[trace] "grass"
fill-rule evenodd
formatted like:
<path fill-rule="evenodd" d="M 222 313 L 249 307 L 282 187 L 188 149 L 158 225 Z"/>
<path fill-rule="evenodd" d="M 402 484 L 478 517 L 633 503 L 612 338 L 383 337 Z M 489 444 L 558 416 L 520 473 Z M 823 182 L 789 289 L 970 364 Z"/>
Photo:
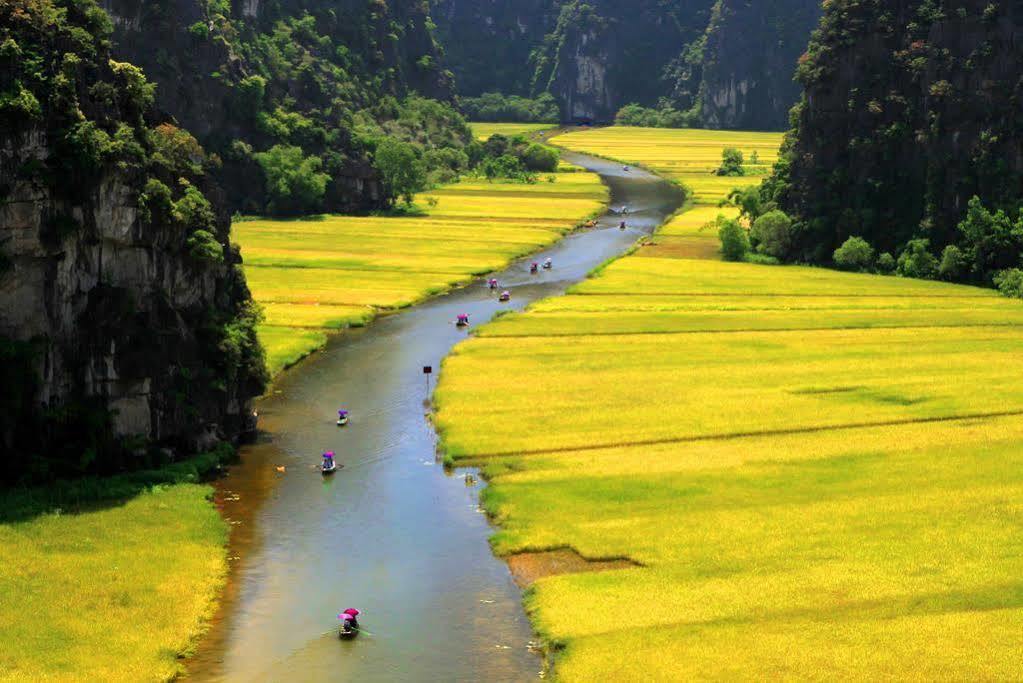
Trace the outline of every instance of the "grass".
<path fill-rule="evenodd" d="M 325 344 L 329 333 L 347 327 L 365 325 L 382 312 L 397 310 L 506 266 L 511 261 L 551 244 L 603 207 L 607 194 L 598 177 L 589 173 L 569 172 L 544 175 L 537 184 L 466 181 L 418 196 L 419 216 L 330 216 L 298 221 L 251 220 L 235 224 L 234 236 L 242 248 L 247 278 L 255 298 L 264 308 L 265 320 L 260 330 L 271 374 L 276 374 Z"/>
<path fill-rule="evenodd" d="M 980 288 L 798 267 L 772 267 L 648 254 L 653 246 L 621 259 L 566 294 L 496 320 L 458 347 L 445 363 L 435 399 L 437 424 L 449 460 L 482 464 L 491 481 L 483 502 L 501 525 L 492 542 L 499 555 L 569 546 L 588 558 L 629 557 L 642 567 L 550 577 L 535 583 L 526 600 L 535 625 L 556 653 L 555 675 L 565 681 L 799 678 L 1011 679 L 1023 669 L 1017 635 L 1023 623 L 1023 532 L 1018 501 L 1023 495 L 1023 395 L 1020 334 L 1023 305 Z M 653 241 L 696 239 L 703 216 L 682 214 Z"/>
<path fill-rule="evenodd" d="M 470 126 L 474 135 L 480 140 L 484 140 L 488 139 L 495 134 L 499 134 L 510 137 L 521 134 L 529 134 L 556 128 L 558 124 L 534 123 L 492 123 L 472 122 Z"/>
<path fill-rule="evenodd" d="M 226 524 L 207 500 L 212 489 L 198 484 L 179 484 L 150 490 L 120 505 L 78 514 L 50 514 L 0 525 L 0 643 L 0 681 L 130 681 L 170 679 L 180 671 L 179 655 L 188 651 L 209 616 L 226 571 L 224 547 L 227 536 Z"/>

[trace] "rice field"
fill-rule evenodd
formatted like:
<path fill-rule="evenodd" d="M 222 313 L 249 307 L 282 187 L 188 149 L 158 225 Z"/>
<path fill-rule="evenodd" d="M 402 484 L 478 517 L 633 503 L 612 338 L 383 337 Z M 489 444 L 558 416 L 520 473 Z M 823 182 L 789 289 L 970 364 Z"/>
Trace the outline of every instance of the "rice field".
<path fill-rule="evenodd" d="M 1018 634 L 1023 623 L 1023 510 L 1023 304 L 980 288 L 799 267 L 772 267 L 655 253 L 667 239 L 696 239 L 710 212 L 699 205 L 664 228 L 650 247 L 615 262 L 562 295 L 485 325 L 445 361 L 436 397 L 436 421 L 448 459 L 482 465 L 491 482 L 483 502 L 500 526 L 492 544 L 499 555 L 568 547 L 591 559 L 630 558 L 636 568 L 553 576 L 537 581 L 526 596 L 533 623 L 555 653 L 554 675 L 561 680 L 672 681 L 694 679 L 1019 679 L 1023 670 Z M 633 161 L 642 159 L 604 145 L 597 152 Z"/>
<path fill-rule="evenodd" d="M 211 613 L 226 571 L 225 550 L 227 525 L 207 499 L 212 490 L 207 486 L 183 484 L 151 490 L 123 504 L 78 514 L 48 514 L 28 521 L 0 524 L 0 676 L 0 680 L 9 682 L 64 681 L 130 681 L 169 680 L 181 671 L 179 656 L 187 652 Z"/>
<path fill-rule="evenodd" d="M 380 313 L 400 309 L 505 266 L 509 262 L 553 243 L 601 209 L 607 198 L 606 188 L 595 175 L 578 171 L 543 175 L 537 184 L 502 182 L 463 182 L 426 193 L 417 198 L 422 215 L 399 217 L 326 216 L 307 220 L 254 220 L 235 223 L 234 238 L 241 245 L 247 278 L 255 299 L 263 306 L 265 319 L 260 331 L 272 375 L 326 344 L 329 332 L 366 324 Z"/>
<path fill-rule="evenodd" d="M 477 139 L 484 140 L 488 139 L 495 134 L 500 134 L 509 137 L 522 134 L 527 135 L 557 128 L 557 124 L 535 123 L 492 123 L 474 122 L 469 124 L 473 134 Z"/>

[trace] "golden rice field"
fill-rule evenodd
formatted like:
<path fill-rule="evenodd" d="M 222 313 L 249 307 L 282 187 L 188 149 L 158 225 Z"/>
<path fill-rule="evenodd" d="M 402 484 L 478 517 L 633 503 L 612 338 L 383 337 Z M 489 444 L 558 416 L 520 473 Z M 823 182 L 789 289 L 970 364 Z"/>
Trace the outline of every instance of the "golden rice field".
<path fill-rule="evenodd" d="M 1020 498 L 1023 493 L 1023 367 L 1022 306 L 983 289 L 808 269 L 630 256 L 565 296 L 540 303 L 526 313 L 503 317 L 460 346 L 445 364 L 436 398 L 437 420 L 448 454 L 462 463 L 482 461 L 493 480 L 485 501 L 502 525 L 494 547 L 501 554 L 569 546 L 589 558 L 628 557 L 644 566 L 622 571 L 552 577 L 537 583 L 528 601 L 538 629 L 552 643 L 564 645 L 555 670 L 562 680 L 798 677 L 1015 678 L 1023 665 L 1016 636 L 1023 622 L 1018 575 L 1023 566 Z"/>
<path fill-rule="evenodd" d="M 210 615 L 226 572 L 225 549 L 227 525 L 207 499 L 212 490 L 207 486 L 180 484 L 142 494 L 125 503 L 81 514 L 45 515 L 27 521 L 0 524 L 0 680 L 12 682 L 63 681 L 132 681 L 169 680 L 181 671 L 179 655 L 187 652 Z"/>
<path fill-rule="evenodd" d="M 527 135 L 556 128 L 557 124 L 535 123 L 492 123 L 474 122 L 469 124 L 473 134 L 477 139 L 482 140 L 488 139 L 495 134 L 500 134 L 509 137 L 522 134 Z"/>
<path fill-rule="evenodd" d="M 448 458 L 461 464 L 480 463 L 491 480 L 483 501 L 500 525 L 493 547 L 500 554 L 568 547 L 591 559 L 630 558 L 636 568 L 548 577 L 535 583 L 526 597 L 534 624 L 553 649 L 557 679 L 648 681 L 700 679 L 1018 679 L 1023 671 L 1019 634 L 1023 621 L 1023 506 L 1023 305 L 986 289 L 799 267 L 773 267 L 657 255 L 666 236 L 691 239 L 707 216 L 681 214 L 647 247 L 608 266 L 564 295 L 483 326 L 445 362 L 436 396 L 436 420 Z"/>
<path fill-rule="evenodd" d="M 246 275 L 254 297 L 264 308 L 265 320 L 260 332 L 272 375 L 325 344 L 329 331 L 365 324 L 382 311 L 399 309 L 504 266 L 511 261 L 555 242 L 581 222 L 598 212 L 606 201 L 607 189 L 594 174 L 573 172 L 543 175 L 537 184 L 503 182 L 461 182 L 421 195 L 417 200 L 425 215 L 404 217 L 329 216 L 310 220 L 257 220 L 235 223 L 233 235 L 242 248 Z"/>

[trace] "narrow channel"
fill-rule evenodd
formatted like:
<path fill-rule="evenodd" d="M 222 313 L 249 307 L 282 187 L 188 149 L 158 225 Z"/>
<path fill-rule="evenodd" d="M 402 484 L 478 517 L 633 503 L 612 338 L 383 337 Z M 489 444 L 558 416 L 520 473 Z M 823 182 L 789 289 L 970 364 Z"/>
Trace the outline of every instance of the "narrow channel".
<path fill-rule="evenodd" d="M 259 404 L 262 433 L 258 442 L 243 449 L 240 462 L 219 484 L 218 501 L 235 525 L 230 551 L 234 564 L 220 612 L 187 668 L 190 680 L 271 681 L 359 680 L 512 681 L 536 679 L 542 663 L 530 646 L 533 634 L 522 607 L 522 597 L 505 564 L 491 554 L 487 540 L 494 531 L 478 507 L 479 483 L 467 483 L 462 471 L 447 474 L 436 458 L 436 436 L 427 418 L 428 394 L 423 366 L 439 369 L 443 358 L 467 334 L 452 324 L 458 313 L 469 313 L 474 328 L 505 308 L 520 309 L 535 300 L 559 294 L 604 261 L 623 252 L 677 209 L 682 199 L 674 186 L 638 168 L 627 171 L 614 162 L 566 152 L 564 158 L 599 174 L 611 189 L 611 207 L 629 206 L 626 231 L 619 230 L 620 216 L 609 212 L 594 228 L 573 233 L 555 246 L 494 276 L 514 294 L 510 304 L 501 304 L 481 281 L 334 338 L 326 349 L 276 380 L 274 392 Z M 340 641 L 335 630 L 336 614 L 349 606 L 361 609 L 364 632 L 352 641 Z M 320 452 L 334 449 L 345 468 L 328 480 L 317 472 Z M 334 425 L 337 407 L 350 408 L 353 422 L 342 430 Z M 528 263 L 551 257 L 555 268 L 531 276 Z M 529 415 L 522 415 L 522 429 L 529 429 Z"/>

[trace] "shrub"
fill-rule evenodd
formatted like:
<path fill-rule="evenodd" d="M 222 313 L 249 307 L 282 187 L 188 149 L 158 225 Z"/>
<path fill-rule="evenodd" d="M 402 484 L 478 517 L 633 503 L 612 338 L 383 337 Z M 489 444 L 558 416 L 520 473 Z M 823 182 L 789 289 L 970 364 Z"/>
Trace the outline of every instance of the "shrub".
<path fill-rule="evenodd" d="M 849 237 L 833 254 L 833 259 L 836 265 L 845 270 L 851 270 L 864 271 L 870 267 L 874 254 L 874 250 L 867 241 L 859 237 Z"/>
<path fill-rule="evenodd" d="M 943 251 L 941 257 L 938 267 L 938 275 L 942 278 L 948 280 L 955 280 L 960 278 L 968 272 L 969 268 L 969 264 L 967 256 L 955 245 L 947 245 Z"/>
<path fill-rule="evenodd" d="M 489 122 L 522 122 L 557 123 L 560 119 L 560 111 L 556 100 L 550 93 L 543 93 L 534 99 L 515 96 L 506 96 L 499 93 L 484 93 L 478 97 L 462 98 L 461 104 L 466 116 L 472 121 Z"/>
<path fill-rule="evenodd" d="M 896 269 L 896 262 L 893 256 L 889 252 L 884 252 L 878 256 L 875 266 L 876 266 L 876 272 L 885 275 L 891 275 Z"/>
<path fill-rule="evenodd" d="M 557 170 L 559 162 L 559 155 L 557 151 L 536 143 L 531 143 L 522 155 L 522 162 L 527 170 L 540 172 L 553 172 Z"/>
<path fill-rule="evenodd" d="M 930 278 L 934 276 L 938 266 L 937 258 L 929 252 L 929 240 L 918 238 L 909 241 L 897 260 L 897 270 L 899 274 L 907 277 L 924 278 Z"/>
<path fill-rule="evenodd" d="M 186 246 L 191 257 L 198 261 L 218 265 L 224 262 L 224 252 L 223 247 L 217 240 L 213 234 L 205 230 L 197 230 L 186 240 Z"/>
<path fill-rule="evenodd" d="M 750 244 L 749 237 L 746 231 L 736 219 L 719 219 L 718 235 L 721 242 L 721 251 L 724 259 L 730 261 L 744 261 L 750 250 Z"/>
<path fill-rule="evenodd" d="M 792 243 L 792 219 L 781 210 L 775 209 L 764 214 L 754 222 L 750 232 L 751 241 L 755 246 L 758 253 L 769 255 L 779 259 L 784 259 Z"/>
<path fill-rule="evenodd" d="M 1023 299 L 1023 270 L 1016 268 L 1012 268 L 997 272 L 994 276 L 994 282 L 998 289 L 1003 295 L 1014 298 L 1019 298 Z"/>
<path fill-rule="evenodd" d="M 730 147 L 722 150 L 722 161 L 721 166 L 717 169 L 716 174 L 720 176 L 728 176 L 733 177 L 745 175 L 744 162 L 744 156 L 741 150 Z"/>

